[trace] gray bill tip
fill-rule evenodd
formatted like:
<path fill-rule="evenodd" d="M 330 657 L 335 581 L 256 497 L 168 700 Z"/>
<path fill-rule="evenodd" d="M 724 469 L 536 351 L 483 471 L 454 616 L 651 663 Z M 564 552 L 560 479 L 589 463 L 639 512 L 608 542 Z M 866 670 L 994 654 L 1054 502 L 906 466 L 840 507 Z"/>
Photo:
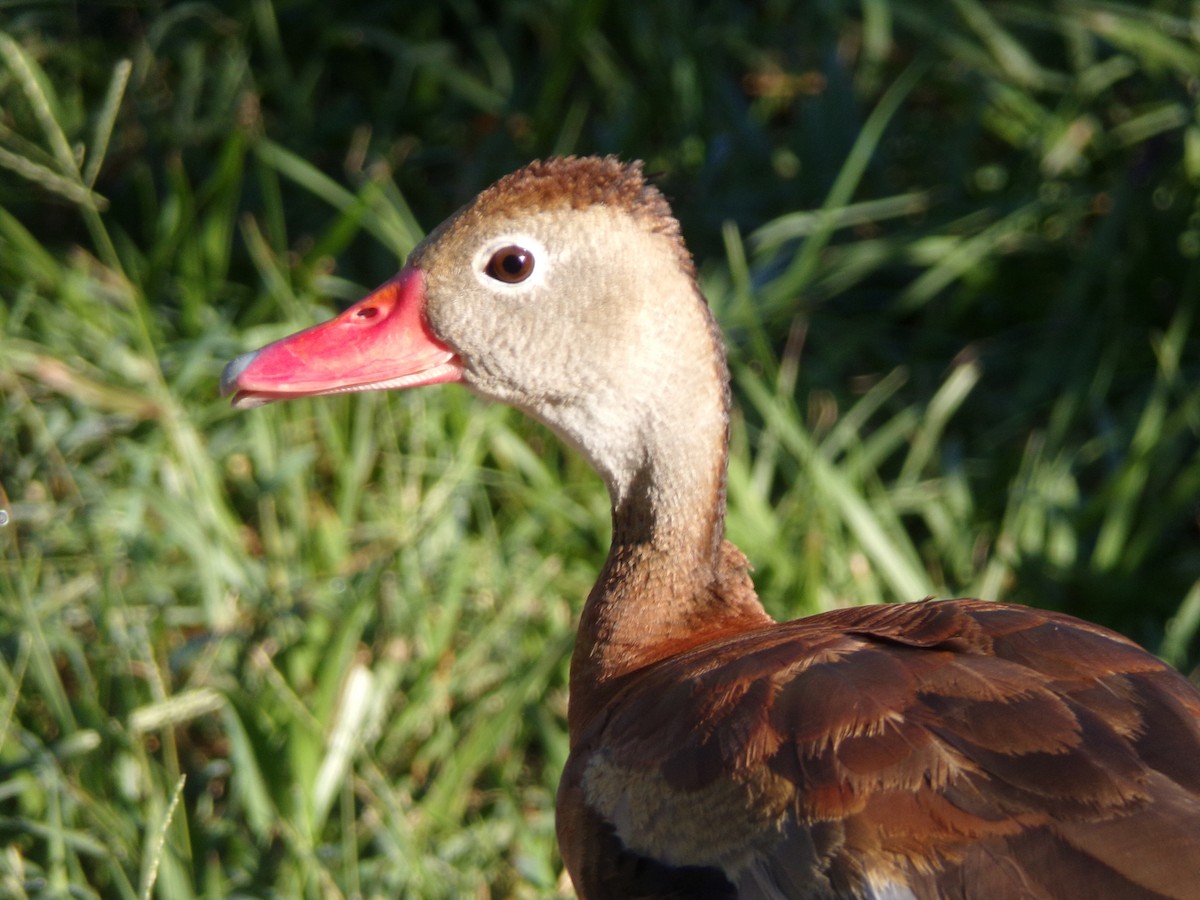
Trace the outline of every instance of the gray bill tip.
<path fill-rule="evenodd" d="M 228 396 L 238 390 L 236 382 L 241 373 L 254 361 L 258 351 L 253 351 L 237 357 L 228 363 L 223 370 L 220 381 L 220 391 L 222 396 Z"/>

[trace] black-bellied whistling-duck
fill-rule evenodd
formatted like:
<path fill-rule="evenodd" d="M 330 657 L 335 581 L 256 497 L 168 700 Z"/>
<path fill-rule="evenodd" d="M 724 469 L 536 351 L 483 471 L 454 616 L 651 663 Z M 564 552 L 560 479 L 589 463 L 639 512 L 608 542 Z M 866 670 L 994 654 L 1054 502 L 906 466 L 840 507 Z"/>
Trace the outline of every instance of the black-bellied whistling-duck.
<path fill-rule="evenodd" d="M 723 537 L 729 395 L 722 343 L 668 204 L 635 164 L 572 158 L 535 163 L 500 180 L 436 229 L 412 254 L 398 277 L 332 320 L 232 361 L 222 383 L 239 408 L 285 398 L 456 381 L 531 413 L 584 453 L 607 483 L 612 503 L 612 547 L 582 614 L 570 679 L 570 753 L 556 807 L 560 847 L 572 880 L 583 898 L 1065 898 L 1200 897 L 1200 693 L 1175 671 L 1116 633 L 1069 617 L 1018 606 L 961 600 L 850 608 L 779 624 L 762 610 L 741 552 Z"/>

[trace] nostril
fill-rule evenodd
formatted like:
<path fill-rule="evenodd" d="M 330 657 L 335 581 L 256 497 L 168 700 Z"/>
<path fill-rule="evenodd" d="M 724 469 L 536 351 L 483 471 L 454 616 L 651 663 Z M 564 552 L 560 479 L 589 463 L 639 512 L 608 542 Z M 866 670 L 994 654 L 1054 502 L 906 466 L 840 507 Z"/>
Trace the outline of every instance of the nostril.
<path fill-rule="evenodd" d="M 379 307 L 371 306 L 369 307 L 364 307 L 356 312 L 355 317 L 361 319 L 371 319 L 376 317 L 379 313 Z"/>

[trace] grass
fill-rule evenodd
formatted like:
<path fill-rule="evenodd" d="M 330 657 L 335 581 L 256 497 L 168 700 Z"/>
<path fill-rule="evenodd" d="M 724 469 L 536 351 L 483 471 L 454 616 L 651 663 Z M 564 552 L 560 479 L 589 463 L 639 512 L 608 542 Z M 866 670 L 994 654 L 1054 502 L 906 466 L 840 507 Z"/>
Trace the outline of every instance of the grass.
<path fill-rule="evenodd" d="M 1169 2 L 915 2 L 612 5 L 598 1 L 446 5 L 250 3 L 7 4 L 0 47 L 0 509 L 0 894 L 16 897 L 538 897 L 566 891 L 553 842 L 553 793 L 565 755 L 566 662 L 575 618 L 607 545 L 607 504 L 598 480 L 542 429 L 453 388 L 306 402 L 235 414 L 215 395 L 219 367 L 234 354 L 318 319 L 389 276 L 423 231 L 496 176 L 548 152 L 612 152 L 646 159 L 673 200 L 730 343 L 738 406 L 730 475 L 730 535 L 751 553 L 766 604 L 784 618 L 851 603 L 970 593 L 1058 608 L 1119 628 L 1188 672 L 1200 662 L 1200 134 L 1193 87 L 1200 55 L 1189 7 Z"/>

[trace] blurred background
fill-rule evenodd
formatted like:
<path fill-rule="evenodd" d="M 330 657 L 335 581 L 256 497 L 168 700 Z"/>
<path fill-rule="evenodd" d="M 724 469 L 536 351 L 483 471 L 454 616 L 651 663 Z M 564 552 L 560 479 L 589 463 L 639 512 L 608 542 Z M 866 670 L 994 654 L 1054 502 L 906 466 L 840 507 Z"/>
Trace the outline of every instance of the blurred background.
<path fill-rule="evenodd" d="M 328 316 L 395 272 L 419 237 L 497 176 L 544 155 L 606 153 L 644 160 L 674 205 L 729 343 L 736 398 L 729 533 L 750 555 L 767 608 L 784 618 L 849 604 L 971 594 L 1059 609 L 1117 628 L 1189 673 L 1200 660 L 1200 10 L 1169 0 L 780 0 L 622 4 L 597 0 L 318 3 L 305 0 L 68 3 L 7 1 L 0 5 L 0 896 L 11 897 L 569 897 L 553 838 L 553 795 L 565 754 L 566 668 L 576 616 L 607 548 L 608 506 L 600 481 L 543 429 L 454 387 L 316 400 L 236 413 L 216 395 L 220 367 L 234 355 Z"/>

